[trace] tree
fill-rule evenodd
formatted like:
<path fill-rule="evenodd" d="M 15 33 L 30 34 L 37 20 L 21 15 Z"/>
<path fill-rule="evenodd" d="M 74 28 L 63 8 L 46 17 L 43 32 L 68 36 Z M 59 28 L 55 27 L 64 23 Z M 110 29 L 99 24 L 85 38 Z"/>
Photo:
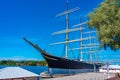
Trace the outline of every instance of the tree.
<path fill-rule="evenodd" d="M 97 32 L 98 37 L 100 42 L 101 47 L 104 47 L 106 49 L 107 46 L 111 48 L 112 50 L 116 50 L 120 49 L 120 0 L 105 0 L 104 2 L 100 3 L 100 5 L 92 12 L 88 14 L 88 20 L 87 25 L 88 23 L 89 28 L 95 28 Z"/>

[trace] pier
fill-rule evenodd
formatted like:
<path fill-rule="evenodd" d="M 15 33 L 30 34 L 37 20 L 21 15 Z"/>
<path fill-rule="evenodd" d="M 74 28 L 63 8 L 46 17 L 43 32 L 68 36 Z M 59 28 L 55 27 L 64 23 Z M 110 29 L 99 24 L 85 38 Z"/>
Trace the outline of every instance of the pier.
<path fill-rule="evenodd" d="M 113 74 L 100 73 L 94 72 L 90 72 L 92 73 L 84 73 L 73 75 L 60 77 L 46 78 L 41 78 L 41 80 L 103 80 L 114 77 L 116 76 Z"/>

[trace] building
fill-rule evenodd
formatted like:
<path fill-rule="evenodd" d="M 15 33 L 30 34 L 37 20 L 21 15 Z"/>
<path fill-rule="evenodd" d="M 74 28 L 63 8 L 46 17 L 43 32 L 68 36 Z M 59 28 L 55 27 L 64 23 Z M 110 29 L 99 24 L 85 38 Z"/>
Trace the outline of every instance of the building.
<path fill-rule="evenodd" d="M 38 80 L 39 79 L 39 75 L 38 75 L 34 73 L 19 67 L 8 67 L 0 69 L 0 80 Z"/>
<path fill-rule="evenodd" d="M 100 67 L 99 72 L 112 73 L 120 73 L 120 66 L 118 65 L 104 65 L 106 66 Z"/>

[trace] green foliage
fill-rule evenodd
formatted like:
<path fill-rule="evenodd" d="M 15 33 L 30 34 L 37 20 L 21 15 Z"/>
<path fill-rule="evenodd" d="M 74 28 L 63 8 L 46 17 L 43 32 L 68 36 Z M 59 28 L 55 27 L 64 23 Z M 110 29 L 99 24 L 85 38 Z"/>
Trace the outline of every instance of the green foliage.
<path fill-rule="evenodd" d="M 7 66 L 47 66 L 47 62 L 45 61 L 18 61 L 6 60 L 2 60 L 4 61 L 0 61 L 0 65 Z"/>
<path fill-rule="evenodd" d="M 16 63 L 14 61 L 8 60 L 9 61 L 4 60 L 2 61 L 0 61 L 0 65 L 4 65 L 5 66 L 9 65 L 14 66 Z"/>
<path fill-rule="evenodd" d="M 96 8 L 93 12 L 89 13 L 88 18 L 89 18 L 88 23 L 87 21 L 89 27 L 91 28 L 95 28 L 97 31 L 98 37 L 102 48 L 103 46 L 106 49 L 107 46 L 111 48 L 112 50 L 116 50 L 120 49 L 120 0 L 106 0 L 100 4 L 98 8 Z"/>

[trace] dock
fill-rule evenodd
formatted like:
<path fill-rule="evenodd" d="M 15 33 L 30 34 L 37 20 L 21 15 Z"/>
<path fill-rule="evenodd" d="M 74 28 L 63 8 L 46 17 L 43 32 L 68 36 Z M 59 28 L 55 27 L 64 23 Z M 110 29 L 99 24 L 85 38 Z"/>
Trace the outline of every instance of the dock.
<path fill-rule="evenodd" d="M 113 74 L 101 73 L 95 72 L 91 72 L 89 73 L 82 73 L 74 75 L 64 76 L 60 77 L 46 78 L 41 78 L 41 80 L 105 80 L 106 79 L 115 77 L 115 75 Z"/>

